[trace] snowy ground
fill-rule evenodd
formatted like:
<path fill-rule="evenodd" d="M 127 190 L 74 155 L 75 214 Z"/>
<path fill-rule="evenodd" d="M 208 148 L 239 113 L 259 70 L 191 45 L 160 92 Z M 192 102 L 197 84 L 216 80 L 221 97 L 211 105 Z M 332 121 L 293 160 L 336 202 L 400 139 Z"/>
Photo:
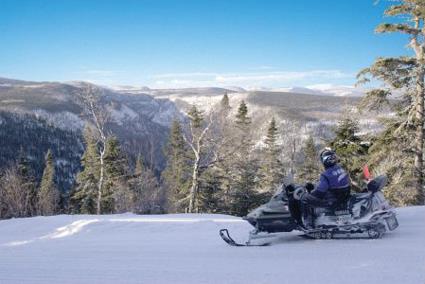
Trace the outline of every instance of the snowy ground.
<path fill-rule="evenodd" d="M 217 233 L 220 228 L 228 227 L 237 240 L 244 241 L 250 228 L 248 224 L 238 218 L 220 215 L 183 215 L 141 216 L 129 214 L 102 216 L 71 216 L 41 217 L 0 221 L 0 283 L 279 283 L 382 283 L 425 284 L 425 207 L 412 207 L 398 210 L 400 228 L 378 240 L 309 240 L 299 237 L 299 233 L 291 233 L 279 239 L 274 245 L 267 247 L 230 247 L 221 240 Z"/>

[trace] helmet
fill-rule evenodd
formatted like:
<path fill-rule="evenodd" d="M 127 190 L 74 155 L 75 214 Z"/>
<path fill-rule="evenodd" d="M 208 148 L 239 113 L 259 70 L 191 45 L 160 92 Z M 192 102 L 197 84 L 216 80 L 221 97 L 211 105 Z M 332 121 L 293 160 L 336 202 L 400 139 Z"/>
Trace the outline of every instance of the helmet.
<path fill-rule="evenodd" d="M 324 166 L 326 168 L 332 167 L 334 165 L 338 162 L 338 158 L 336 154 L 332 149 L 327 147 L 328 148 L 323 149 L 320 154 L 320 160 L 321 162 Z"/>

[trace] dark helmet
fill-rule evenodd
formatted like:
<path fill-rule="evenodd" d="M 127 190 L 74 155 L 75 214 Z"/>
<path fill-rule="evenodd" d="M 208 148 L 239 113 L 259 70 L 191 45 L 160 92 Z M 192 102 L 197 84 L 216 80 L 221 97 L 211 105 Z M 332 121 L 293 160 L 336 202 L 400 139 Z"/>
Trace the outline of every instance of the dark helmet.
<path fill-rule="evenodd" d="M 328 168 L 333 166 L 338 162 L 338 158 L 335 152 L 330 148 L 326 148 L 322 150 L 320 154 L 320 160 L 322 164 L 323 164 L 325 168 Z"/>

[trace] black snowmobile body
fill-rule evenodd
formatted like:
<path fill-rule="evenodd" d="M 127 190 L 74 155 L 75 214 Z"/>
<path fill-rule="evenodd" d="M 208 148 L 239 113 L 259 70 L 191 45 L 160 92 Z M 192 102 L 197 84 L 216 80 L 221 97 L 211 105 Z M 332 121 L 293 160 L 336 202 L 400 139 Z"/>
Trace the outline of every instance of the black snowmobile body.
<path fill-rule="evenodd" d="M 347 201 L 333 208 L 313 208 L 310 216 L 313 220 L 313 226 L 308 228 L 296 222 L 294 216 L 294 210 L 300 210 L 293 206 L 288 188 L 304 188 L 300 185 L 282 186 L 281 190 L 276 193 L 267 203 L 257 208 L 248 214 L 244 219 L 250 223 L 255 229 L 250 233 L 249 239 L 246 245 L 250 245 L 252 239 L 257 239 L 266 238 L 270 235 L 298 230 L 304 232 L 306 237 L 317 238 L 324 238 L 328 239 L 341 237 L 348 238 L 356 237 L 380 238 L 385 232 L 393 230 L 398 227 L 398 223 L 395 212 L 385 199 L 382 190 L 388 179 L 384 176 L 379 176 L 369 182 L 367 188 L 364 192 L 352 194 Z"/>
<path fill-rule="evenodd" d="M 291 205 L 288 196 L 287 187 L 282 188 L 282 190 L 273 196 L 270 201 L 254 210 L 244 218 L 258 231 L 271 233 L 280 232 L 289 232 L 296 229 L 301 230 L 307 233 L 321 231 L 325 230 L 334 233 L 361 233 L 372 229 L 373 228 L 383 233 L 388 230 L 394 230 L 398 225 L 395 213 L 389 204 L 385 199 L 382 190 L 388 179 L 384 176 L 379 176 L 368 183 L 368 187 L 364 192 L 351 195 L 347 201 L 333 208 L 316 208 L 311 212 L 314 223 L 313 228 L 307 229 L 300 227 L 293 217 Z M 298 188 L 303 186 L 297 185 L 292 185 L 292 187 Z"/>

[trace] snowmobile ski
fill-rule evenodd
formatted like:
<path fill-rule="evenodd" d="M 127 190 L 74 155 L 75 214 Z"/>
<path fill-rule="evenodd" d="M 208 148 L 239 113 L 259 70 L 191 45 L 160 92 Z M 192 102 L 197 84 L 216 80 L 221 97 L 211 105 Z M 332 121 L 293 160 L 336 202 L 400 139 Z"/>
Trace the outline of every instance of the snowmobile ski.
<path fill-rule="evenodd" d="M 236 242 L 230 235 L 227 229 L 221 229 L 219 232 L 221 238 L 228 244 L 232 246 L 240 247 L 245 246 L 266 246 L 270 245 L 270 243 L 256 244 L 252 244 L 248 242 L 247 242 L 244 244 Z"/>

